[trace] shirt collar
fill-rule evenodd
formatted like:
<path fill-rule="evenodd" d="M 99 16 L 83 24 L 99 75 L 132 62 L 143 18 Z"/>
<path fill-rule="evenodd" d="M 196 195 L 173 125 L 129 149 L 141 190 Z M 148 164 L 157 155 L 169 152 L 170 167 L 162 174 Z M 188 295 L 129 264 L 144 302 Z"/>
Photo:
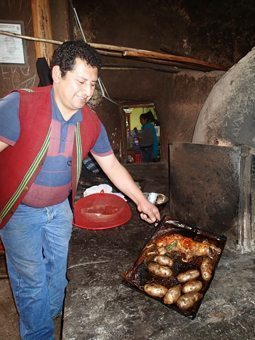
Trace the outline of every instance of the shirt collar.
<path fill-rule="evenodd" d="M 65 121 L 55 101 L 54 96 L 54 91 L 52 87 L 51 93 L 52 111 L 52 118 L 57 120 L 62 123 L 67 123 L 71 125 L 76 125 L 76 123 L 82 121 L 82 114 L 81 109 L 76 112 L 68 121 Z"/>

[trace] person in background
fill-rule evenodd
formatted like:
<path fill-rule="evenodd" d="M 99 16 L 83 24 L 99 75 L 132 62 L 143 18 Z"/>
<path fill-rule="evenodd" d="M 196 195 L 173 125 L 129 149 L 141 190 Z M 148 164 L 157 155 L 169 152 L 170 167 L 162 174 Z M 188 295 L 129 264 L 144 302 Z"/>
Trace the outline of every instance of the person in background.
<path fill-rule="evenodd" d="M 140 115 L 140 120 L 142 127 L 139 141 L 142 158 L 143 163 L 144 162 L 149 162 L 156 161 L 158 157 L 159 148 L 158 147 L 158 140 L 156 132 L 156 130 L 153 123 L 155 119 L 151 111 L 146 112 L 148 113 L 144 113 Z"/>
<path fill-rule="evenodd" d="M 83 161 L 90 151 L 98 164 L 115 186 L 135 203 L 142 219 L 150 223 L 160 219 L 158 208 L 147 200 L 128 172 L 118 161 L 113 152 L 104 127 L 94 111 L 87 104 L 94 92 L 101 63 L 100 57 L 97 51 L 82 40 L 64 42 L 55 50 L 51 65 L 52 85 L 19 90 L 15 90 L 0 100 L 0 234 L 1 239 L 4 245 L 9 277 L 19 316 L 21 339 L 54 340 L 54 318 L 61 314 L 67 282 L 66 277 L 68 246 L 71 235 L 73 217 L 68 197 L 72 193 L 72 203 L 74 199 Z"/>

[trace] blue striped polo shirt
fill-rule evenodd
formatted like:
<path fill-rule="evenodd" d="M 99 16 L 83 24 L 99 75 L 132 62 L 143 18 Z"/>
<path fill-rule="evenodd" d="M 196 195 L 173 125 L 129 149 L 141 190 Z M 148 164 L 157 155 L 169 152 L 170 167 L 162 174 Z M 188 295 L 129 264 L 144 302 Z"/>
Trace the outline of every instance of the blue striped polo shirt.
<path fill-rule="evenodd" d="M 82 120 L 82 114 L 80 110 L 76 113 L 67 121 L 64 120 L 55 102 L 52 88 L 51 96 L 52 106 L 52 119 L 51 126 L 50 143 L 45 160 L 41 170 L 24 198 L 23 203 L 35 207 L 43 207 L 53 205 L 64 201 L 68 196 L 71 190 L 72 164 L 72 154 L 75 135 L 75 125 Z M 0 100 L 0 140 L 12 146 L 15 144 L 19 137 L 20 132 L 19 111 L 19 92 L 13 92 Z M 101 122 L 101 130 L 98 138 L 91 151 L 96 154 L 104 156 L 113 152 L 105 129 Z"/>

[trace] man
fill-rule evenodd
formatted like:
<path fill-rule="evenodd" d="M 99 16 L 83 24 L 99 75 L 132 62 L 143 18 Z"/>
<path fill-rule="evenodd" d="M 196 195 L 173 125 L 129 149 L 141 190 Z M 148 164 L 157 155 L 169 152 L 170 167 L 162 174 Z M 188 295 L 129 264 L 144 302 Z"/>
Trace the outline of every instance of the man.
<path fill-rule="evenodd" d="M 9 276 L 20 319 L 20 333 L 22 339 L 45 339 L 49 340 L 54 338 L 54 318 L 61 313 L 66 285 L 66 272 L 68 245 L 72 227 L 72 213 L 69 205 L 68 196 L 71 191 L 74 199 L 83 160 L 90 151 L 99 165 L 116 187 L 134 201 L 142 218 L 149 223 L 155 222 L 160 216 L 157 208 L 146 199 L 124 167 L 119 163 L 112 150 L 104 127 L 94 112 L 87 105 L 94 92 L 101 64 L 98 52 L 83 41 L 71 41 L 61 44 L 54 53 L 52 61 L 52 72 L 53 86 L 14 91 L 0 101 L 0 186 L 0 228 L 0 235 L 5 248 Z"/>

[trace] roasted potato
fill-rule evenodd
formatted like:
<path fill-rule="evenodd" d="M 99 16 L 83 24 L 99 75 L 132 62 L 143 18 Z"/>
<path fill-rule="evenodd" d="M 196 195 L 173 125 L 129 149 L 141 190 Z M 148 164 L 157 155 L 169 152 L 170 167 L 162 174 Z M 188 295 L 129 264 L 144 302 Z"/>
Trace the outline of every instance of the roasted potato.
<path fill-rule="evenodd" d="M 173 274 L 172 270 L 167 266 L 164 266 L 159 264 L 155 262 L 149 262 L 147 266 L 149 272 L 156 276 L 158 276 L 164 278 L 168 278 L 172 276 Z"/>
<path fill-rule="evenodd" d="M 212 260 L 208 257 L 207 257 L 203 259 L 200 269 L 201 269 L 201 273 L 202 277 L 205 281 L 209 281 L 212 277 L 213 269 L 213 265 Z"/>
<path fill-rule="evenodd" d="M 164 304 L 172 304 L 176 302 L 181 295 L 181 288 L 179 284 L 168 289 L 167 293 L 165 295 L 163 300 Z"/>
<path fill-rule="evenodd" d="M 158 247 L 157 250 L 160 255 L 165 255 L 167 252 L 166 248 L 162 246 L 160 247 Z"/>
<path fill-rule="evenodd" d="M 153 260 L 157 263 L 161 265 L 172 267 L 173 263 L 173 261 L 169 256 L 165 255 L 159 255 L 155 256 Z"/>
<path fill-rule="evenodd" d="M 184 284 L 182 288 L 182 292 L 185 293 L 193 292 L 197 292 L 201 290 L 203 286 L 202 282 L 198 280 L 193 280 L 189 281 Z"/>
<path fill-rule="evenodd" d="M 195 269 L 192 269 L 185 272 L 181 272 L 183 273 L 178 274 L 177 278 L 179 282 L 183 283 L 188 281 L 191 280 L 195 279 L 200 276 L 200 272 L 199 271 Z"/>
<path fill-rule="evenodd" d="M 147 294 L 151 296 L 156 297 L 162 298 L 166 293 L 168 290 L 167 288 L 162 285 L 154 283 L 149 283 L 151 284 L 145 284 L 144 286 L 144 290 Z"/>
<path fill-rule="evenodd" d="M 179 298 L 176 303 L 179 308 L 183 310 L 186 310 L 192 307 L 195 303 L 201 299 L 203 295 L 201 293 L 197 292 L 189 292 L 191 293 L 187 293 L 179 297 Z"/>

